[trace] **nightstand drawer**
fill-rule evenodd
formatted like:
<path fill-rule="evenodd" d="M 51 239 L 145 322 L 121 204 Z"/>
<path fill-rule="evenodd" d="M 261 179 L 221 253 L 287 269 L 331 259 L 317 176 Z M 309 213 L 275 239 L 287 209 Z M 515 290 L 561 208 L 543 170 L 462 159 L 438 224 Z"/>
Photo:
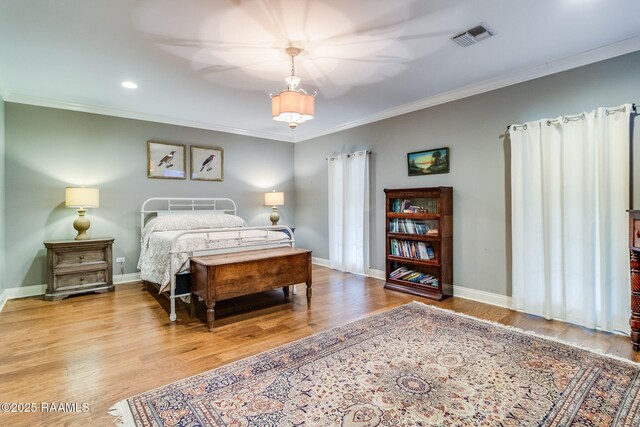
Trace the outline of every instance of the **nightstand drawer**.
<path fill-rule="evenodd" d="M 93 250 L 71 251 L 59 251 L 55 253 L 55 266 L 76 265 L 100 262 L 106 262 L 105 250 L 101 249 L 97 249 Z"/>
<path fill-rule="evenodd" d="M 106 270 L 100 270 L 96 271 L 90 271 L 79 273 L 75 273 L 59 275 L 56 278 L 56 282 L 55 291 L 62 290 L 68 288 L 79 288 L 85 286 L 93 286 L 107 283 L 107 274 Z"/>

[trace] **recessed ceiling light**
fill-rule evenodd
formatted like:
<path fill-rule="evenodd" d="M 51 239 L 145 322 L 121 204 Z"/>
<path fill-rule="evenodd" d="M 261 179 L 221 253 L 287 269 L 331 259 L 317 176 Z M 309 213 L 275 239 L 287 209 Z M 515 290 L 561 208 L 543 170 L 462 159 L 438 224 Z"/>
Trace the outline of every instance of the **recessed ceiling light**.
<path fill-rule="evenodd" d="M 136 83 L 129 81 L 125 81 L 121 83 L 122 86 L 128 89 L 134 89 L 138 88 L 138 85 Z"/>

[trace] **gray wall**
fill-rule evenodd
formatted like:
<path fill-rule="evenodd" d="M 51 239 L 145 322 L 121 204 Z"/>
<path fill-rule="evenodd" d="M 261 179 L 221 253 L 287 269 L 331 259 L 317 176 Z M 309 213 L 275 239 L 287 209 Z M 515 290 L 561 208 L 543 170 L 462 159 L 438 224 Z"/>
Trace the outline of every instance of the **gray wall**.
<path fill-rule="evenodd" d="M 49 239 L 68 239 L 76 236 L 71 224 L 78 214 L 64 206 L 64 187 L 72 185 L 97 186 L 100 190 L 100 208 L 89 210 L 87 214 L 91 221 L 90 237 L 115 236 L 114 257 L 126 256 L 125 273 L 135 272 L 139 253 L 139 211 L 143 200 L 152 197 L 229 197 L 237 202 L 240 215 L 251 225 L 269 225 L 270 208 L 263 206 L 263 192 L 275 189 L 285 192 L 285 204 L 281 211 L 281 224 L 294 225 L 294 149 L 293 144 L 190 128 L 11 103 L 5 103 L 6 144 L 6 248 L 6 288 L 46 283 L 46 254 L 42 242 Z M 206 182 L 183 180 L 148 179 L 146 175 L 146 140 L 152 140 L 209 146 L 221 146 L 224 150 L 224 182 Z"/>
<path fill-rule="evenodd" d="M 327 171 L 325 159 L 328 155 L 369 148 L 374 154 L 370 157 L 371 171 L 370 266 L 384 271 L 384 188 L 399 188 L 449 186 L 454 187 L 454 285 L 510 296 L 510 257 L 508 147 L 503 135 L 508 124 L 592 110 L 601 106 L 614 106 L 627 102 L 640 102 L 640 52 L 617 58 L 374 123 L 296 144 L 295 148 L 296 238 L 299 246 L 312 249 L 316 257 L 328 258 Z M 407 177 L 406 153 L 444 146 L 450 147 L 451 169 L 449 174 L 415 177 Z M 640 201 L 640 185 L 636 185 L 636 206 Z M 636 149 L 635 169 L 640 175 L 640 165 Z M 636 126 L 636 142 L 639 133 Z"/>
<path fill-rule="evenodd" d="M 4 116 L 5 104 L 1 97 L 0 100 L 0 294 L 6 286 L 5 279 L 5 160 L 5 114 Z"/>

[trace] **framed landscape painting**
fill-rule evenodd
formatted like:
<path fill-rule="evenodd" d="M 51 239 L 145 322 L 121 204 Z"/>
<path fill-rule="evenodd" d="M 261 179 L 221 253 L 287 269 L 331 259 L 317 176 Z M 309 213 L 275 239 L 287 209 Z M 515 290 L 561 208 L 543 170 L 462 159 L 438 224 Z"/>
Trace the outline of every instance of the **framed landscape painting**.
<path fill-rule="evenodd" d="M 153 141 L 147 141 L 147 170 L 148 178 L 173 179 L 186 179 L 186 146 L 183 144 L 176 144 Z"/>
<path fill-rule="evenodd" d="M 191 180 L 218 181 L 223 181 L 224 151 L 221 147 L 212 147 L 190 146 L 190 164 Z"/>
<path fill-rule="evenodd" d="M 408 170 L 408 175 L 410 176 L 427 175 L 445 173 L 449 173 L 449 151 L 448 146 L 444 148 L 440 148 L 410 153 L 407 154 Z"/>

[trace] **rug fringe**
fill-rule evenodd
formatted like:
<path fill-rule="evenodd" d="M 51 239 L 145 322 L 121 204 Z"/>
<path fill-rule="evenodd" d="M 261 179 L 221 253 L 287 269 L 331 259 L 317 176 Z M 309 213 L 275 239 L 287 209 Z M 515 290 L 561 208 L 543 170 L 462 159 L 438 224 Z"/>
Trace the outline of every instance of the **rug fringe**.
<path fill-rule="evenodd" d="M 136 426 L 133 416 L 128 403 L 126 399 L 118 402 L 108 409 L 108 415 L 115 417 L 114 423 L 119 427 L 125 427 Z"/>
<path fill-rule="evenodd" d="M 629 364 L 636 367 L 640 367 L 640 363 L 628 359 L 623 357 L 608 353 L 603 350 L 582 346 L 582 345 L 570 342 L 554 337 L 549 336 L 532 331 L 525 330 L 520 328 L 504 324 L 494 321 L 483 319 L 449 309 L 427 304 L 421 301 L 414 300 L 411 304 L 416 304 L 442 311 L 455 315 L 477 321 L 489 324 L 501 328 L 519 332 L 528 335 L 576 348 L 596 354 L 605 357 Z"/>

